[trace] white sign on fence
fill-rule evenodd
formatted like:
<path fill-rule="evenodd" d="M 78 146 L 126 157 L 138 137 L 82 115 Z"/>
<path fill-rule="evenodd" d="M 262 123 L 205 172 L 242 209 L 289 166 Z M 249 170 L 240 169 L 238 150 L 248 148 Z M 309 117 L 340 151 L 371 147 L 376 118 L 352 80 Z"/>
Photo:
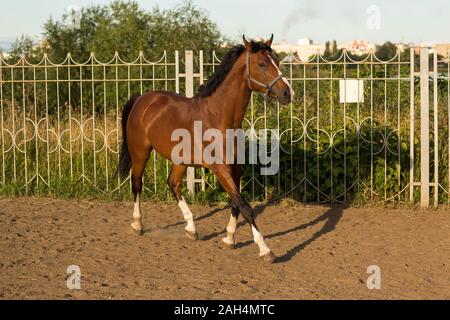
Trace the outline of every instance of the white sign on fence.
<path fill-rule="evenodd" d="M 347 79 L 345 80 L 340 80 L 339 85 L 340 83 L 340 103 L 364 103 L 364 81 L 356 79 Z"/>

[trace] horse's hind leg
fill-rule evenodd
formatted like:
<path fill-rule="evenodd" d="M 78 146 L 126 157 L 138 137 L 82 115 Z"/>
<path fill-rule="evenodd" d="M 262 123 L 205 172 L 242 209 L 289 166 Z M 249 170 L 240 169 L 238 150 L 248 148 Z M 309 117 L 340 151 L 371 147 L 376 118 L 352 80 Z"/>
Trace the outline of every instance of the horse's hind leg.
<path fill-rule="evenodd" d="M 177 201 L 179 206 L 182 211 L 185 220 L 187 224 L 185 228 L 185 232 L 187 237 L 192 240 L 198 240 L 198 236 L 195 225 L 192 213 L 189 208 L 181 192 L 182 180 L 186 171 L 187 167 L 182 165 L 173 165 L 167 181 L 170 190 Z"/>
<path fill-rule="evenodd" d="M 135 155 L 131 154 L 132 160 L 132 177 L 131 175 L 132 183 L 132 190 L 134 197 L 133 224 L 132 222 L 131 227 L 137 234 L 142 235 L 143 233 L 143 227 L 141 210 L 140 205 L 140 195 L 142 191 L 142 179 L 143 173 L 145 169 L 146 164 L 152 149 L 150 148 L 142 155 Z"/>

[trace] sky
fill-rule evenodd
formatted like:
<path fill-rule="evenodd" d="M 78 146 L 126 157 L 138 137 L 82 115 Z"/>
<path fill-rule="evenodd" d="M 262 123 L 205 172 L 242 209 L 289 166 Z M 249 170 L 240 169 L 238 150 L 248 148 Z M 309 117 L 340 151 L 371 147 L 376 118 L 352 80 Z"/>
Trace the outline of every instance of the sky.
<path fill-rule="evenodd" d="M 271 33 L 275 33 L 275 42 L 280 42 L 283 37 L 293 43 L 302 38 L 308 38 L 320 42 L 335 39 L 339 42 L 343 42 L 358 39 L 379 43 L 387 41 L 400 42 L 431 43 L 450 42 L 450 0 L 444 0 L 249 0 L 194 0 L 194 3 L 207 11 L 211 19 L 215 21 L 223 32 L 236 41 L 244 33 L 249 37 L 268 37 Z M 0 41 L 11 41 L 22 34 L 26 34 L 36 38 L 40 37 L 43 23 L 51 16 L 57 19 L 69 8 L 74 8 L 97 4 L 107 4 L 111 0 L 15 0 L 13 1 L 2 1 L 0 12 Z M 182 0 L 135 0 L 145 9 L 151 9 L 157 5 L 161 8 L 171 8 Z"/>

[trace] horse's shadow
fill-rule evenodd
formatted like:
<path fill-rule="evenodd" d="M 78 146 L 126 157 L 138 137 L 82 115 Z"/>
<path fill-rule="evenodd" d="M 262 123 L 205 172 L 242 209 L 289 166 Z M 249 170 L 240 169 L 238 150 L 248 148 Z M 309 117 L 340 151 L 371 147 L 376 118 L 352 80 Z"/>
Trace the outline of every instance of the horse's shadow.
<path fill-rule="evenodd" d="M 345 206 L 337 206 L 333 207 L 330 207 L 322 214 L 318 217 L 306 223 L 297 226 L 287 230 L 271 234 L 266 236 L 266 238 L 274 238 L 292 233 L 298 231 L 306 229 L 315 225 L 321 222 L 325 221 L 325 223 L 320 230 L 316 231 L 311 237 L 286 251 L 286 253 L 276 258 L 275 263 L 281 263 L 289 261 L 294 257 L 300 252 L 313 242 L 322 236 L 335 230 L 336 226 L 341 218 L 345 209 Z"/>
<path fill-rule="evenodd" d="M 333 231 L 341 218 L 346 207 L 344 206 L 331 206 L 323 213 L 318 217 L 306 223 L 304 223 L 289 229 L 270 234 L 264 236 L 265 239 L 277 238 L 283 236 L 302 230 L 306 229 L 324 221 L 325 223 L 322 228 L 313 234 L 310 238 L 287 250 L 285 254 L 277 257 L 274 263 L 281 263 L 289 261 L 310 244 L 322 236 Z M 256 206 L 254 209 L 257 216 L 263 213 L 266 208 L 270 205 L 270 202 Z M 253 241 L 248 241 L 237 244 L 236 248 L 241 248 L 253 244 Z M 240 225 L 241 226 L 245 225 L 244 221 Z"/>
<path fill-rule="evenodd" d="M 311 237 L 286 251 L 286 253 L 276 258 L 275 263 L 281 263 L 289 261 L 310 244 L 322 236 L 333 231 L 343 215 L 346 206 L 330 206 L 327 210 L 318 217 L 306 223 L 301 224 L 292 228 L 263 236 L 267 239 L 275 238 L 283 236 L 302 230 L 304 230 L 321 222 L 325 221 L 325 223 L 320 230 L 314 233 Z M 273 202 L 269 201 L 268 202 L 260 204 L 254 207 L 255 216 L 261 215 L 267 207 L 273 204 Z M 219 212 L 229 209 L 231 207 L 227 207 L 223 208 L 217 208 L 206 214 L 195 219 L 196 221 L 205 219 L 211 217 Z M 226 228 L 218 232 L 214 232 L 208 235 L 201 237 L 202 241 L 210 240 L 226 233 Z M 254 243 L 250 240 L 236 244 L 236 248 L 242 248 Z M 247 224 L 244 220 L 238 223 L 237 228 L 241 228 Z M 185 222 L 178 222 L 174 224 L 166 226 L 166 228 L 177 226 Z"/>

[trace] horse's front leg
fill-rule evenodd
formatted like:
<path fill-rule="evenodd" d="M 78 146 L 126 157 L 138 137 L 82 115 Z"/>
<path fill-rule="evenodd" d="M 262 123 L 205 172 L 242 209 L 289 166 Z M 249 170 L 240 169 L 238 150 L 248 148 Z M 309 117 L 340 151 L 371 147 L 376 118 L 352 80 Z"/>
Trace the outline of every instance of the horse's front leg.
<path fill-rule="evenodd" d="M 259 249 L 259 256 L 268 262 L 273 262 L 275 259 L 275 255 L 271 251 L 264 241 L 264 239 L 257 226 L 256 225 L 254 212 L 250 205 L 244 200 L 240 194 L 239 190 L 233 178 L 231 165 L 216 165 L 210 168 L 218 178 L 225 191 L 230 195 L 233 205 L 237 207 L 240 211 L 245 220 L 251 225 L 254 242 L 258 245 Z"/>
<path fill-rule="evenodd" d="M 233 204 L 232 204 L 230 220 L 226 229 L 227 233 L 226 237 L 223 238 L 222 241 L 226 246 L 227 248 L 234 249 L 236 244 L 236 239 L 235 234 L 237 226 L 238 216 L 239 218 L 240 211 L 239 207 Z M 236 164 L 231 166 L 233 180 L 239 192 L 240 190 L 240 182 L 242 175 L 242 165 Z"/>

